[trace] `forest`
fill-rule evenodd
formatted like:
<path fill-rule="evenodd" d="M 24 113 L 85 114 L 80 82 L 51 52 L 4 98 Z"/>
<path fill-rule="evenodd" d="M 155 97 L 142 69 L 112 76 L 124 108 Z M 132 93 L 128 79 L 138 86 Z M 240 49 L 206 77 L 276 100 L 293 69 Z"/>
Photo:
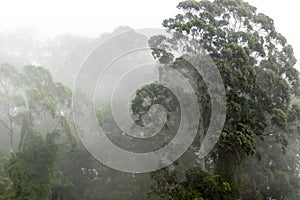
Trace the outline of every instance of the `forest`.
<path fill-rule="evenodd" d="M 169 19 L 162 19 L 162 34 L 151 29 L 137 30 L 127 26 L 120 26 L 110 33 L 102 33 L 96 38 L 64 34 L 51 39 L 39 40 L 29 29 L 10 32 L 0 32 L 0 200 L 194 200 L 300 200 L 300 73 L 296 68 L 298 64 L 292 47 L 286 38 L 275 29 L 275 21 L 244 0 L 186 0 L 177 4 L 178 14 Z M 118 146 L 113 148 L 108 145 Z"/>

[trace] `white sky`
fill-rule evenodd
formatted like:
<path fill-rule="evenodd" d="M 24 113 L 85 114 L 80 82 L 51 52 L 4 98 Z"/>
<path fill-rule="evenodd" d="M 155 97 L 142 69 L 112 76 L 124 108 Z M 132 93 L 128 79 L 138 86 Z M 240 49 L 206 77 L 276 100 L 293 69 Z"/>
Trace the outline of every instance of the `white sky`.
<path fill-rule="evenodd" d="M 33 27 L 38 30 L 43 35 L 47 37 L 65 33 L 69 33 L 77 35 L 97 36 L 104 32 L 110 32 L 115 28 L 121 25 L 127 25 L 134 28 L 160 28 L 163 19 L 175 16 L 178 12 L 176 6 L 180 0 L 120 0 L 116 1 L 110 0 L 28 0 L 0 0 L 0 31 L 12 29 L 16 27 Z M 247 0 L 251 4 L 257 7 L 259 12 L 263 12 L 273 18 L 278 31 L 282 33 L 287 38 L 289 43 L 294 47 L 296 57 L 300 60 L 300 38 L 297 34 L 298 26 L 298 19 L 300 19 L 299 3 L 295 0 Z"/>

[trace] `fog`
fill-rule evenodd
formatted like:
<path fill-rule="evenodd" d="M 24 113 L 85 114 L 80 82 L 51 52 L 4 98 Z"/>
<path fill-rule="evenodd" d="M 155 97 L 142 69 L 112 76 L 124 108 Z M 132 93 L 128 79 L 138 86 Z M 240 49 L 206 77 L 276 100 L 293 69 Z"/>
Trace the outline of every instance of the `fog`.
<path fill-rule="evenodd" d="M 295 29 L 299 16 L 296 1 L 247 0 L 171 1 L 99 1 L 95 0 L 79 1 L 11 1 L 1 2 L 0 23 L 0 200 L 100 200 L 144 200 L 148 199 L 185 200 L 195 199 L 210 200 L 228 199 L 253 200 L 275 199 L 296 200 L 300 199 L 300 78 L 299 74 L 300 41 Z M 258 13 L 263 13 L 274 20 L 274 27 L 272 20 Z M 257 7 L 257 11 L 249 5 Z"/>
<path fill-rule="evenodd" d="M 162 19 L 166 19 L 174 16 L 177 12 L 176 6 L 181 1 L 177 0 L 167 0 L 162 2 L 157 0 L 141 2 L 136 0 L 122 1 L 116 5 L 113 1 L 96 0 L 78 1 L 75 2 L 67 0 L 61 1 L 57 0 L 53 1 L 42 1 L 32 0 L 24 2 L 14 0 L 2 2 L 2 6 L 3 10 L 0 14 L 0 32 L 14 32 L 25 29 L 35 34 L 38 38 L 52 38 L 59 35 L 70 34 L 80 36 L 86 36 L 94 38 L 99 36 L 102 32 L 112 32 L 117 26 L 129 26 L 136 29 L 143 28 L 157 28 L 161 27 Z M 300 43 L 298 35 L 294 25 L 297 26 L 297 19 L 299 18 L 298 3 L 292 0 L 280 1 L 264 0 L 266 1 L 252 0 L 247 1 L 257 7 L 259 12 L 265 13 L 275 20 L 276 28 L 287 38 L 289 43 L 293 45 L 297 59 L 300 57 Z"/>

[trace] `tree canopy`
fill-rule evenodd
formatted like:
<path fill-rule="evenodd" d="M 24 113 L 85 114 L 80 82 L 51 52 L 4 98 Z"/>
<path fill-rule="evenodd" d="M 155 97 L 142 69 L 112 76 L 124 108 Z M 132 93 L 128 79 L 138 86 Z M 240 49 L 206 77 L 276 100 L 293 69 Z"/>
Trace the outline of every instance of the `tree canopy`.
<path fill-rule="evenodd" d="M 284 37 L 276 31 L 273 19 L 261 13 L 257 13 L 256 8 L 241 0 L 230 0 L 198 1 L 190 0 L 179 3 L 178 8 L 181 12 L 174 17 L 163 21 L 163 25 L 173 37 L 168 37 L 160 35 L 150 38 L 149 45 L 153 50 L 153 54 L 161 63 L 180 71 L 189 79 L 196 80 L 197 89 L 200 93 L 199 102 L 203 110 L 202 114 L 204 129 L 208 126 L 207 120 L 210 107 L 211 97 L 205 93 L 205 84 L 199 74 L 185 61 L 184 57 L 177 58 L 171 53 L 175 51 L 196 57 L 204 53 L 209 55 L 213 60 L 221 74 L 225 88 L 227 105 L 226 120 L 219 142 L 206 160 L 211 161 L 206 170 L 219 175 L 231 184 L 233 190 L 231 198 L 242 198 L 240 175 L 241 165 L 250 157 L 264 151 L 257 146 L 261 139 L 266 138 L 263 145 L 268 146 L 268 138 L 275 138 L 283 150 L 288 144 L 288 138 L 293 138 L 289 129 L 288 118 L 290 111 L 294 112 L 295 107 L 292 100 L 299 95 L 299 72 L 295 69 L 296 60 L 293 54 L 293 50 Z M 161 99 L 161 103 L 170 98 L 168 93 L 160 94 L 162 90 L 157 93 L 155 89 L 147 93 L 149 89 L 145 87 L 143 92 L 138 93 L 137 99 L 152 99 L 153 105 L 158 102 L 152 96 L 166 95 Z M 135 101 L 136 114 L 145 113 L 142 100 Z M 264 194 L 263 198 L 269 198 L 273 195 Z M 164 73 L 162 68 L 160 76 L 164 77 Z M 288 192 L 280 192 L 287 196 Z M 292 175 L 298 177 L 296 173 Z"/>

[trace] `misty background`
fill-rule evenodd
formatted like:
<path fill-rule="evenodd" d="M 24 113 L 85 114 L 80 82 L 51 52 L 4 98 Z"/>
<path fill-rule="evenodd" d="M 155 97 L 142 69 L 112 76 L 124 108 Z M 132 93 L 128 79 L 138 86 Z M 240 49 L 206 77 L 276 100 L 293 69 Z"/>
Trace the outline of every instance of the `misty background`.
<path fill-rule="evenodd" d="M 73 1 L 61 1 L 57 0 L 51 1 L 39 1 L 35 0 L 23 1 L 12 0 L 12 1 L 1 1 L 0 24 L 0 29 L 1 61 L 9 62 L 8 58 L 17 57 L 20 63 L 14 64 L 33 64 L 42 65 L 50 69 L 52 73 L 56 73 L 60 66 L 72 65 L 72 75 L 76 74 L 77 70 L 82 63 L 82 59 L 109 33 L 112 33 L 118 26 L 128 26 L 135 29 L 146 28 L 161 28 L 162 19 L 166 19 L 173 16 L 178 12 L 176 7 L 180 0 L 169 0 L 161 1 L 157 0 L 149 1 L 139 1 L 135 0 L 121 1 L 105 1 L 101 0 Z M 274 19 L 276 29 L 287 38 L 289 44 L 293 46 L 296 58 L 300 58 L 300 40 L 295 30 L 299 16 L 297 1 L 290 0 L 282 1 L 278 1 L 266 0 L 262 1 L 256 0 L 246 0 L 251 4 L 257 7 L 258 11 L 266 14 Z M 300 70 L 299 61 L 296 67 Z M 59 47 L 61 52 L 56 52 Z"/>
<path fill-rule="evenodd" d="M 24 1 L 11 0 L 1 2 L 0 20 L 0 63 L 10 63 L 20 70 L 25 65 L 43 66 L 49 70 L 55 82 L 60 82 L 72 89 L 81 66 L 91 51 L 107 39 L 128 30 L 147 28 L 162 28 L 162 20 L 173 17 L 179 12 L 176 6 L 182 0 L 146 1 L 131 0 L 125 1 L 107 1 L 99 0 L 61 1 L 57 0 L 49 1 L 28 0 Z M 129 195 L 128 199 L 146 199 L 151 184 L 155 178 L 148 174 L 144 175 L 130 174 L 115 171 L 100 165 L 79 143 L 79 148 L 70 156 L 67 145 L 60 153 L 59 166 L 63 169 L 61 173 L 70 179 L 56 178 L 57 182 L 54 186 L 54 191 L 63 188 L 72 196 L 82 196 L 86 199 L 92 195 L 95 200 L 100 196 L 118 200 L 120 196 Z M 246 0 L 252 5 L 258 8 L 258 12 L 262 12 L 274 19 L 276 30 L 287 38 L 288 43 L 292 45 L 296 58 L 300 60 L 300 40 L 296 31 L 299 15 L 297 1 Z M 274 177 L 282 177 L 282 179 L 272 178 L 279 184 L 271 187 L 280 189 L 284 186 L 291 187 L 283 182 L 289 178 L 281 170 L 295 165 L 297 173 L 299 168 L 298 139 L 293 141 L 297 144 L 288 148 L 288 152 L 296 157 L 291 157 L 281 154 L 282 147 L 273 141 L 282 139 L 284 143 L 284 138 L 276 138 L 272 135 L 265 140 L 269 147 L 262 140 L 258 140 L 258 150 L 267 154 L 259 155 L 263 161 L 267 162 L 270 154 L 272 162 L 261 164 L 275 168 Z M 158 149 L 172 138 L 171 132 L 165 139 L 159 137 L 155 140 L 160 142 L 139 143 L 135 146 L 129 146 L 136 143 L 130 138 L 120 140 L 116 135 L 124 134 L 112 120 L 113 116 L 108 114 L 111 111 L 107 108 L 101 111 L 102 116 L 96 119 L 103 122 L 103 129 L 109 133 L 109 138 L 116 144 L 122 148 L 147 150 L 153 147 Z M 255 177 L 258 183 L 262 183 L 255 170 L 258 162 L 253 158 L 247 161 L 244 170 Z M 0 147 L 3 153 L 0 157 L 9 155 L 8 135 L 3 133 L 0 137 Z M 148 38 L 135 32 L 129 32 L 136 43 L 148 43 Z M 115 68 L 122 67 L 131 67 L 131 57 L 127 56 L 115 64 Z M 44 125 L 52 126 L 50 115 L 38 120 L 40 124 L 37 128 L 43 127 L 47 130 L 52 129 Z M 154 58 L 149 54 L 135 54 L 137 65 L 143 63 L 146 57 L 150 61 Z M 183 163 L 189 163 L 196 158 L 192 148 L 183 158 Z M 103 84 L 112 85 L 117 77 L 106 77 Z M 213 160 L 208 160 L 207 168 L 213 168 Z M 97 88 L 97 94 L 103 93 L 111 91 L 104 91 Z M 291 183 L 297 183 L 298 179 L 292 179 Z M 300 70 L 299 60 L 295 67 Z M 251 186 L 245 185 L 245 191 Z M 145 76 L 152 73 L 145 71 Z M 291 158 L 297 158 L 297 160 L 287 160 Z M 283 164 L 277 166 L 273 162 Z M 108 54 L 113 50 L 107 49 Z M 14 138 L 18 142 L 21 138 Z M 249 184 L 253 185 L 249 177 Z M 174 119 L 175 123 L 180 120 Z M 90 80 L 86 80 L 88 84 Z"/>

